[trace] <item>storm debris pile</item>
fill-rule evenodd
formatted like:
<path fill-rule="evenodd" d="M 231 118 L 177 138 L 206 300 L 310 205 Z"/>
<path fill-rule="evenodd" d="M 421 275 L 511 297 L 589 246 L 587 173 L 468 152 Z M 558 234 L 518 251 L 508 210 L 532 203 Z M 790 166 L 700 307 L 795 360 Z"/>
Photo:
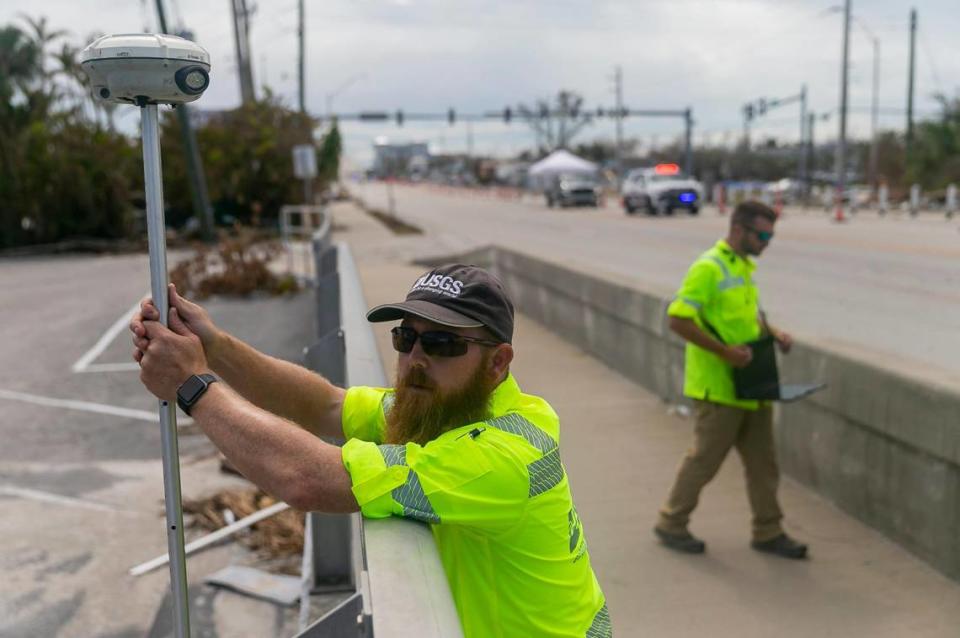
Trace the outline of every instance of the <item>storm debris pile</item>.
<path fill-rule="evenodd" d="M 257 489 L 235 489 L 220 492 L 208 498 L 183 502 L 183 512 L 192 516 L 187 527 L 198 527 L 210 533 L 278 502 L 275 498 Z M 304 514 L 291 508 L 254 524 L 248 529 L 238 533 L 234 538 L 264 559 L 269 559 L 301 555 L 303 550 L 304 536 Z M 232 516 L 233 520 L 226 520 Z"/>

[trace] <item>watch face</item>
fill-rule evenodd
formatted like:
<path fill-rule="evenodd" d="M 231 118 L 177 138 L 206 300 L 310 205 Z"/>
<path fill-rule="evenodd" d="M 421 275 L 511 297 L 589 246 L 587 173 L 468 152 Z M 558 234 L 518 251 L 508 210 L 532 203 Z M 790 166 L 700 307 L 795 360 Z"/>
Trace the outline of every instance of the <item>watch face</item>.
<path fill-rule="evenodd" d="M 206 387 L 204 382 L 195 375 L 189 378 L 178 390 L 178 394 L 182 400 L 188 404 L 190 404 L 197 399 L 204 389 Z"/>

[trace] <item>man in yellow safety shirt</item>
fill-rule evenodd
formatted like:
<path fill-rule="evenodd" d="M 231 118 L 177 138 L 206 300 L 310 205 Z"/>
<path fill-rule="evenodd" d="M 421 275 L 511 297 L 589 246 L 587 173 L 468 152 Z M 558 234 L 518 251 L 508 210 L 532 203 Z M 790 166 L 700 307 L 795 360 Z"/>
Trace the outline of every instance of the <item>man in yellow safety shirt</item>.
<path fill-rule="evenodd" d="M 756 267 L 751 257 L 759 256 L 772 240 L 777 214 L 763 203 L 748 201 L 737 206 L 731 218 L 728 236 L 698 258 L 690 267 L 674 300 L 668 308 L 671 329 L 686 340 L 684 393 L 695 402 L 696 419 L 693 445 L 682 460 L 678 474 L 653 530 L 666 547 L 688 553 L 704 553 L 706 544 L 688 531 L 688 523 L 704 486 L 714 477 L 730 449 L 735 446 L 744 464 L 752 515 L 752 548 L 787 558 L 800 559 L 807 557 L 807 546 L 789 537 L 781 527 L 782 514 L 777 497 L 779 474 L 772 430 L 772 410 L 769 403 L 736 398 L 732 368 L 747 366 L 753 355 L 746 344 L 769 332 L 784 353 L 789 351 L 793 340 L 790 335 L 767 324 L 761 311 L 752 275 Z"/>
<path fill-rule="evenodd" d="M 508 368 L 513 358 L 513 306 L 497 278 L 477 267 L 453 264 L 433 269 L 418 279 L 403 302 L 375 307 L 367 316 L 371 322 L 401 321 L 392 331 L 392 344 L 399 354 L 395 388 L 351 387 L 347 391 L 300 367 L 264 355 L 217 328 L 203 309 L 170 290 L 169 330 L 160 324 L 157 308 L 147 300 L 131 324 L 143 384 L 159 398 L 177 401 L 239 470 L 258 485 L 298 509 L 337 512 L 360 511 L 369 518 L 399 516 L 430 523 L 466 638 L 608 637 L 613 635 L 605 599 L 592 569 L 580 520 L 572 501 L 567 475 L 559 457 L 559 418 L 544 399 L 523 393 Z M 342 449 L 326 443 L 319 436 L 343 436 L 348 440 Z"/>

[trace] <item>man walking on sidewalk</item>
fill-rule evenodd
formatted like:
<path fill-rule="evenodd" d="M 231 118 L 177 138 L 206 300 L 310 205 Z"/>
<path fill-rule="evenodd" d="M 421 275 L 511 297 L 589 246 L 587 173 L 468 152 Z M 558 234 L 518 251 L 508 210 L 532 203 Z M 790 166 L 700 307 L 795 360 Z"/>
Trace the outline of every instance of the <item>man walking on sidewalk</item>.
<path fill-rule="evenodd" d="M 751 258 L 761 255 L 773 237 L 776 213 L 763 203 L 748 201 L 737 206 L 731 218 L 728 236 L 698 258 L 691 266 L 668 312 L 670 329 L 686 340 L 684 393 L 695 402 L 696 421 L 693 444 L 682 460 L 678 473 L 653 531 L 668 548 L 689 553 L 704 553 L 706 544 L 688 531 L 688 523 L 704 486 L 713 479 L 731 448 L 735 446 L 744 464 L 749 500 L 752 510 L 752 548 L 795 560 L 807 557 L 807 547 L 786 535 L 781 525 L 782 514 L 777 497 L 779 474 L 773 437 L 771 405 L 767 402 L 736 398 L 732 369 L 746 367 L 753 355 L 747 343 L 769 333 L 785 354 L 793 344 L 790 335 L 767 324 L 761 312 L 752 274 L 756 266 Z"/>
<path fill-rule="evenodd" d="M 404 517 L 430 524 L 466 637 L 519 636 L 610 638 L 612 630 L 606 602 L 596 578 L 559 450 L 559 419 L 546 400 L 522 392 L 511 372 L 514 307 L 499 281 L 481 268 L 454 264 L 434 269 L 417 279 L 404 301 L 375 308 L 366 315 L 370 322 L 398 321 L 391 338 L 398 357 L 396 388 L 338 387 L 301 367 L 266 356 L 216 327 L 204 309 L 170 290 L 169 330 L 159 323 L 159 310 L 147 300 L 131 324 L 143 384 L 158 398 L 179 403 L 240 472 L 261 487 L 301 511 L 360 512 L 370 518 Z M 320 436 L 346 438 L 343 448 L 325 443 Z"/>

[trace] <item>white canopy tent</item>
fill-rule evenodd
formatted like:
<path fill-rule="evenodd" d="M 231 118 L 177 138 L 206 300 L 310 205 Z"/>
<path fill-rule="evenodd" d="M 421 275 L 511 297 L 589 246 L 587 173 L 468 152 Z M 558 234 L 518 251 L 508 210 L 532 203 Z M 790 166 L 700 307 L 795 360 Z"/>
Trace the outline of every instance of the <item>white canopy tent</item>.
<path fill-rule="evenodd" d="M 552 153 L 530 167 L 528 173 L 533 188 L 543 188 L 552 176 L 571 174 L 596 174 L 598 166 L 594 163 L 579 157 L 565 150 L 561 149 Z"/>

